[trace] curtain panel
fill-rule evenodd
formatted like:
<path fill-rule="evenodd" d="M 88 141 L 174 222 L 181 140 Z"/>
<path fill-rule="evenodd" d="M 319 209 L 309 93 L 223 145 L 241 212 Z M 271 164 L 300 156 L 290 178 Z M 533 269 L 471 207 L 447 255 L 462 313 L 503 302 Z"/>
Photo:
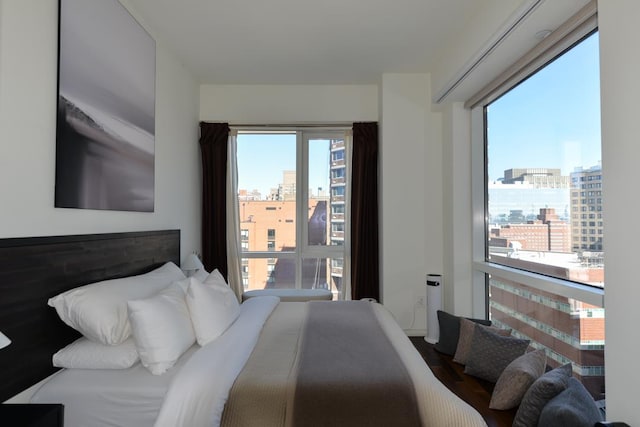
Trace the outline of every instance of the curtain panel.
<path fill-rule="evenodd" d="M 202 169 L 203 173 L 202 190 L 202 260 L 207 272 L 217 268 L 224 277 L 228 278 L 227 249 L 227 214 L 225 201 L 227 197 L 227 164 L 229 129 L 228 123 L 214 123 L 200 122 L 200 145 L 202 156 Z"/>
<path fill-rule="evenodd" d="M 236 294 L 241 302 L 244 289 L 242 281 L 241 269 L 240 244 L 239 236 L 240 234 L 240 221 L 238 199 L 238 181 L 237 158 L 237 130 L 231 130 L 229 133 L 228 144 L 227 173 L 226 203 L 227 221 L 226 225 L 227 233 L 227 263 L 228 271 L 227 280 L 230 287 Z"/>
<path fill-rule="evenodd" d="M 351 298 L 355 300 L 363 298 L 374 298 L 380 301 L 379 270 L 378 170 L 378 126 L 376 122 L 362 122 L 353 124 L 353 135 L 351 191 Z"/>

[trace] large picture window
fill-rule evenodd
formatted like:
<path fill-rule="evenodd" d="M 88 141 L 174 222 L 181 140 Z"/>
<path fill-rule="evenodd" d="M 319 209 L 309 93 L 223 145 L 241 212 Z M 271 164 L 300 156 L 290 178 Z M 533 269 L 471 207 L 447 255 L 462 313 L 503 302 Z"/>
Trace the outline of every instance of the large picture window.
<path fill-rule="evenodd" d="M 492 262 L 598 287 L 604 287 L 603 207 L 600 129 L 598 33 L 594 33 L 490 104 L 485 109 L 487 144 L 486 148 L 487 202 L 487 259 Z"/>
<path fill-rule="evenodd" d="M 345 252 L 346 202 L 348 167 L 343 131 L 292 130 L 272 132 L 239 131 L 237 139 L 238 195 L 242 247 L 240 256 L 245 267 L 242 272 L 245 290 L 269 288 L 290 288 L 329 289 L 336 299 L 340 299 L 344 290 L 342 268 Z"/>
<path fill-rule="evenodd" d="M 603 220 L 606 211 L 604 187 L 607 177 L 601 167 L 600 106 L 598 32 L 584 26 L 567 32 L 570 36 L 553 42 L 563 45 L 564 49 L 550 49 L 537 54 L 540 60 L 534 68 L 525 61 L 533 56 L 525 55 L 517 79 L 508 79 L 472 109 L 475 147 L 482 145 L 482 150 L 474 149 L 474 184 L 484 180 L 484 185 L 474 185 L 474 218 L 485 218 L 474 225 L 474 246 L 474 276 L 485 291 L 488 315 L 496 326 L 511 329 L 514 336 L 530 340 L 532 347 L 545 350 L 548 365 L 554 367 L 571 362 L 574 377 L 582 381 L 595 399 L 602 399 L 604 395 L 605 312 L 603 307 L 605 234 Z"/>

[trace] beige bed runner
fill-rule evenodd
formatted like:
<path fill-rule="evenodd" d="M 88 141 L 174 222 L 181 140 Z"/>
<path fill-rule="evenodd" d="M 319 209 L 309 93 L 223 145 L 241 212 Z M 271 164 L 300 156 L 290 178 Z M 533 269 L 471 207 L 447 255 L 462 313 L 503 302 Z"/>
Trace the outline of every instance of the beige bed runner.
<path fill-rule="evenodd" d="M 243 426 L 391 426 L 420 426 L 420 418 L 412 382 L 403 364 L 387 338 L 368 302 L 350 302 L 311 302 L 307 304 L 280 303 L 267 323 L 252 355 L 232 388 L 223 416 L 222 425 L 230 427 Z"/>
<path fill-rule="evenodd" d="M 280 303 L 271 315 L 264 327 L 252 354 L 232 387 L 223 413 L 221 425 L 225 427 L 247 427 L 251 426 L 272 427 L 284 426 L 288 390 L 290 386 L 289 376 L 294 376 L 293 369 L 298 347 L 298 340 L 305 316 L 307 305 L 303 303 Z"/>

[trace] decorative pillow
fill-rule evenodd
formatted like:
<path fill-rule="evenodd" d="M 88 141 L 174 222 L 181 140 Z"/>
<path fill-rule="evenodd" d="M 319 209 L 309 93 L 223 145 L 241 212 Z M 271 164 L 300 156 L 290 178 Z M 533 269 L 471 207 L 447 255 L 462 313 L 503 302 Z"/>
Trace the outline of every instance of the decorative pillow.
<path fill-rule="evenodd" d="M 195 341 L 195 336 L 188 307 L 185 301 L 185 294 L 178 284 L 174 283 L 154 296 L 146 299 L 128 301 L 129 318 L 137 350 L 143 365 L 154 375 L 160 375 L 173 366 L 177 360 Z"/>
<path fill-rule="evenodd" d="M 549 401 L 567 388 L 569 379 L 572 377 L 572 365 L 569 363 L 565 365 L 560 366 L 544 374 L 540 377 L 529 387 L 522 400 L 514 418 L 513 427 L 536 427 L 542 410 Z"/>
<path fill-rule="evenodd" d="M 499 335 L 484 328 L 475 328 L 474 334 L 472 340 L 470 354 L 464 372 L 482 379 L 495 383 L 498 379 L 506 367 L 515 359 L 524 354 L 530 342 L 529 340 L 503 336 Z"/>
<path fill-rule="evenodd" d="M 204 269 L 199 269 L 190 277 L 193 277 L 197 279 L 198 281 L 202 282 L 206 280 L 210 273 L 208 272 Z"/>
<path fill-rule="evenodd" d="M 439 325 L 439 341 L 435 344 L 434 349 L 442 353 L 453 356 L 456 351 L 458 343 L 460 331 L 460 321 L 461 317 L 450 314 L 444 311 L 438 310 L 437 314 Z M 491 325 L 491 321 L 483 319 L 467 319 L 473 322 L 489 326 Z"/>
<path fill-rule="evenodd" d="M 127 315 L 127 300 L 145 298 L 154 294 L 170 285 L 174 281 L 186 278 L 178 266 L 170 262 L 146 274 L 98 282 L 72 289 L 49 299 L 48 305 L 55 308 L 61 320 L 93 341 L 109 345 L 117 345 L 126 340 L 131 334 L 131 329 Z"/>
<path fill-rule="evenodd" d="M 236 320 L 240 313 L 240 307 L 237 298 L 228 286 L 216 284 L 212 285 L 203 284 L 194 278 L 190 278 L 190 282 L 186 297 L 198 344 L 203 346 L 215 339 L 228 329 L 229 326 Z"/>
<path fill-rule="evenodd" d="M 461 364 L 466 365 L 470 353 L 473 336 L 477 325 L 478 325 L 482 328 L 487 328 L 493 332 L 503 336 L 511 336 L 511 329 L 502 329 L 495 327 L 482 325 L 467 319 L 461 318 L 460 321 L 460 331 L 458 343 L 453 360 L 454 361 Z"/>
<path fill-rule="evenodd" d="M 544 350 L 540 349 L 525 354 L 517 358 L 507 366 L 498 379 L 493 391 L 489 407 L 490 409 L 507 410 L 517 407 L 520 403 L 524 395 L 533 382 L 541 376 L 545 372 L 546 364 L 546 354 Z"/>
<path fill-rule="evenodd" d="M 121 344 L 113 346 L 93 342 L 84 337 L 82 337 L 60 350 L 54 354 L 52 360 L 55 367 L 78 369 L 125 369 L 134 365 L 139 359 L 135 344 L 132 338 L 127 339 Z"/>
<path fill-rule="evenodd" d="M 202 281 L 201 282 L 207 285 L 217 285 L 229 287 L 226 281 L 218 269 L 215 269 Z"/>
<path fill-rule="evenodd" d="M 575 378 L 572 377 L 568 379 L 568 385 L 566 389 L 554 397 L 545 405 L 540 414 L 537 426 L 552 427 L 593 426 L 598 422 L 604 420 L 593 398 L 582 384 Z"/>

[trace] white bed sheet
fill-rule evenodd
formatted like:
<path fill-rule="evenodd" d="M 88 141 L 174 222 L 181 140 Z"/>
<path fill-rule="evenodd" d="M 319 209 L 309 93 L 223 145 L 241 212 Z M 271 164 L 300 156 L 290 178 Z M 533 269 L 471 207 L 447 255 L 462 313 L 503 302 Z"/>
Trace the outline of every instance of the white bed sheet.
<path fill-rule="evenodd" d="M 277 297 L 261 297 L 249 300 L 241 305 L 241 315 L 221 337 L 203 347 L 195 345 L 185 352 L 173 367 L 163 375 L 153 375 L 139 363 L 128 369 L 114 370 L 63 369 L 52 376 L 32 397 L 31 403 L 61 403 L 65 405 L 65 427 L 95 427 L 110 426 L 133 427 L 152 427 L 158 420 L 160 425 L 172 426 L 189 425 L 189 421 L 197 419 L 204 425 L 218 425 L 231 385 L 249 357 L 264 323 L 279 301 Z M 195 379 L 202 375 L 202 363 L 215 366 L 216 375 L 207 377 L 205 390 L 194 388 Z M 204 399 L 209 405 L 201 405 Z"/>
<path fill-rule="evenodd" d="M 127 369 L 64 369 L 59 371 L 41 386 L 31 399 L 31 403 L 62 403 L 65 407 L 65 427 L 110 426 L 135 427 L 151 427 L 154 423 L 170 383 L 179 370 L 200 347 L 195 344 L 183 354 L 174 367 L 161 376 L 153 375 L 139 363 Z"/>

